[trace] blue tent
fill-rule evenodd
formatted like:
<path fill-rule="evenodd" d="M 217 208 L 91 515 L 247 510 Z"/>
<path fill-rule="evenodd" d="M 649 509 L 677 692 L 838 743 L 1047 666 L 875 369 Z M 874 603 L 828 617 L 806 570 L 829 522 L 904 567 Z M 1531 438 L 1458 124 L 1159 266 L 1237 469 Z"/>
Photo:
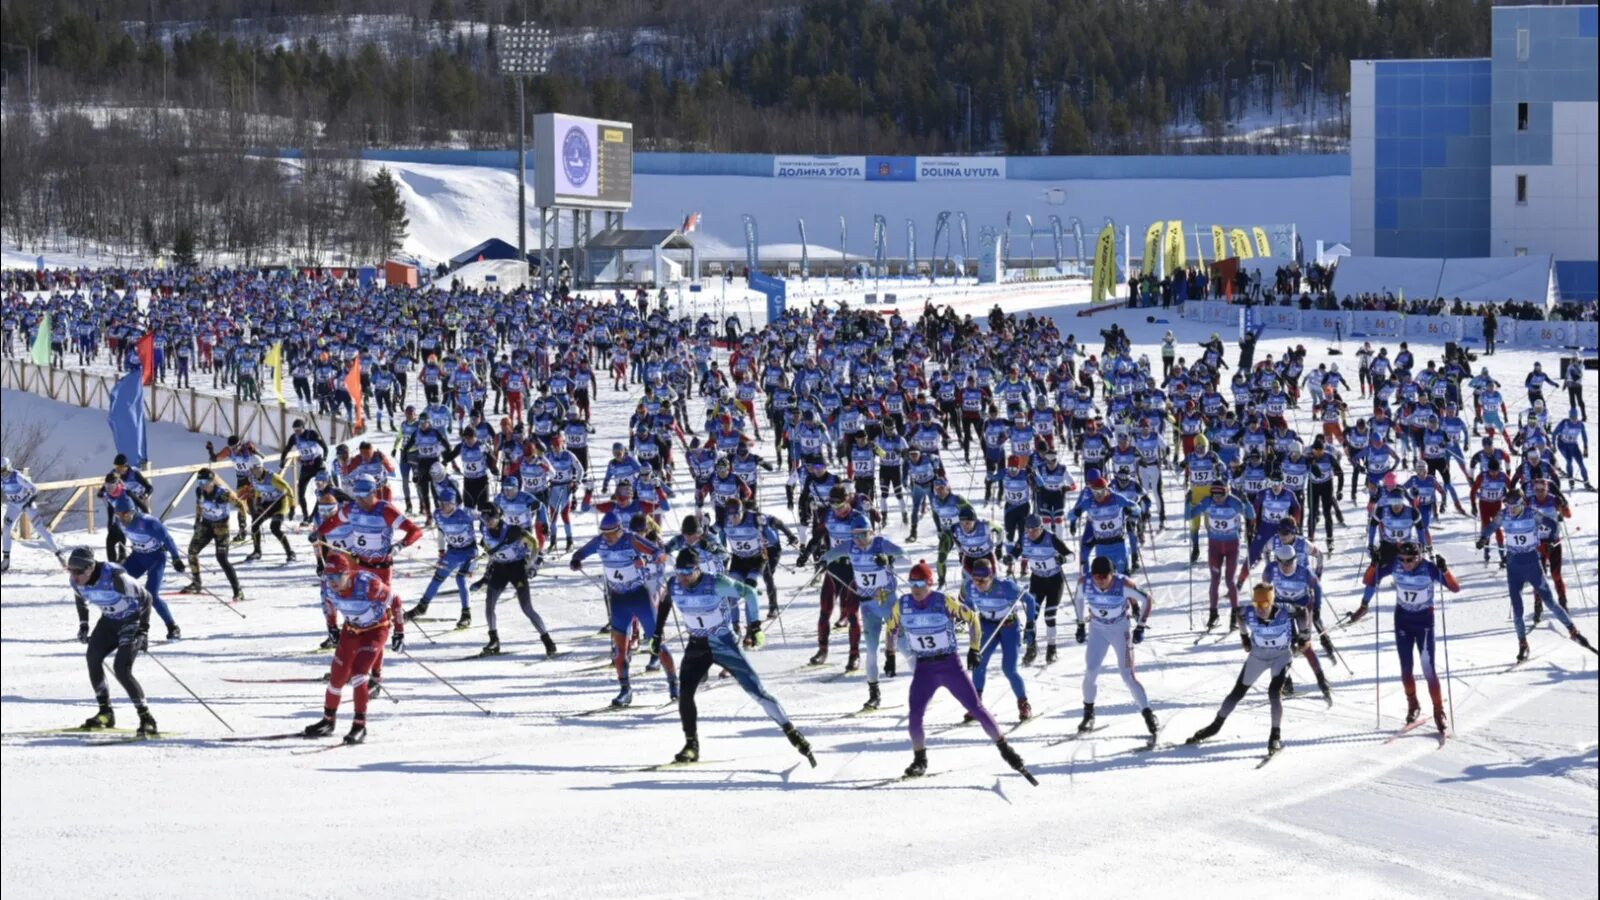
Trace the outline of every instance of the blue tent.
<path fill-rule="evenodd" d="M 505 241 L 498 238 L 490 238 L 451 258 L 449 267 L 453 270 L 480 260 L 516 260 L 518 256 L 517 248 Z"/>

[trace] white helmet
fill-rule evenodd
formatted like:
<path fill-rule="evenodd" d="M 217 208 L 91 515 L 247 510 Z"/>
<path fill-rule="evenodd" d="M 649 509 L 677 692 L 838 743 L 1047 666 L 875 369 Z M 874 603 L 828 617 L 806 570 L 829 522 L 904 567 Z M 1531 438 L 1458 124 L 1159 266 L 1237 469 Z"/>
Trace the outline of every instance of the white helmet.
<path fill-rule="evenodd" d="M 0 457 L 0 472 L 7 472 L 11 471 L 11 462 L 9 457 Z"/>

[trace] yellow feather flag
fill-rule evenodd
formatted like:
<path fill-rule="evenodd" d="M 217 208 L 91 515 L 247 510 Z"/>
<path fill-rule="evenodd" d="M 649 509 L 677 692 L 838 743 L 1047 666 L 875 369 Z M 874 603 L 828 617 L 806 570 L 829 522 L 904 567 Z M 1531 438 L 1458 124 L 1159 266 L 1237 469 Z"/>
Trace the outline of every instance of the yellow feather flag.
<path fill-rule="evenodd" d="M 265 364 L 273 369 L 274 390 L 279 405 L 287 405 L 283 389 L 283 373 L 284 367 L 283 362 L 282 341 L 275 342 L 263 360 Z"/>
<path fill-rule="evenodd" d="M 1211 228 L 1213 243 L 1213 260 L 1219 261 L 1228 257 L 1231 255 L 1228 250 L 1226 236 L 1223 228 L 1219 225 L 1213 225 Z"/>
<path fill-rule="evenodd" d="M 1181 220 L 1169 220 L 1167 224 L 1165 243 L 1165 268 L 1167 273 L 1177 272 L 1187 266 L 1186 249 Z"/>
<path fill-rule="evenodd" d="M 1263 227 L 1257 226 L 1252 229 L 1257 255 L 1264 257 L 1272 257 L 1272 247 L 1266 230 Z"/>
<path fill-rule="evenodd" d="M 1164 226 L 1163 221 L 1158 221 L 1149 226 L 1146 232 L 1142 268 L 1144 275 L 1159 274 L 1160 262 L 1161 238 Z"/>
<path fill-rule="evenodd" d="M 1091 303 L 1101 303 L 1115 296 L 1117 281 L 1115 227 L 1109 221 L 1102 230 L 1097 240 L 1093 269 Z"/>
<path fill-rule="evenodd" d="M 1254 258 L 1254 252 L 1247 233 L 1243 228 L 1233 228 L 1229 234 L 1233 255 L 1241 259 L 1247 259 Z"/>

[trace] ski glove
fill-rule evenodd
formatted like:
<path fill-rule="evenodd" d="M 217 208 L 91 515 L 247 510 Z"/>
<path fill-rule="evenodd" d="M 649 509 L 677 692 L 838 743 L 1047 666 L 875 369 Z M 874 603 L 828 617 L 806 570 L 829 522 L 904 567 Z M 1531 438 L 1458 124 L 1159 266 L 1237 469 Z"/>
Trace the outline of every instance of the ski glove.
<path fill-rule="evenodd" d="M 764 643 L 760 622 L 757 621 L 750 624 L 743 641 L 744 646 L 748 648 L 754 648 Z"/>
<path fill-rule="evenodd" d="M 662 637 L 659 635 L 653 635 L 649 644 L 649 653 L 652 658 L 660 656 L 662 645 Z"/>
<path fill-rule="evenodd" d="M 89 639 L 89 626 L 87 622 L 80 623 L 77 635 L 77 640 L 81 643 L 87 644 Z"/>
<path fill-rule="evenodd" d="M 184 574 L 187 568 L 186 563 L 180 558 L 174 558 L 172 562 L 175 571 L 180 574 Z"/>
<path fill-rule="evenodd" d="M 1143 641 L 1146 631 L 1147 625 L 1141 624 L 1134 628 L 1132 635 L 1132 640 L 1134 644 L 1139 644 Z"/>
<path fill-rule="evenodd" d="M 1075 637 L 1075 641 L 1080 644 L 1085 643 L 1087 635 L 1086 624 L 1080 621 L 1076 624 Z"/>
<path fill-rule="evenodd" d="M 1448 563 L 1442 555 L 1435 554 L 1433 560 L 1437 568 L 1442 572 L 1448 571 Z"/>
<path fill-rule="evenodd" d="M 148 652 L 148 627 L 140 627 L 136 633 L 134 644 L 134 649 L 136 653 L 143 652 Z"/>
<path fill-rule="evenodd" d="M 1478 539 L 1475 544 L 1475 548 L 1480 550 L 1488 548 L 1488 538 L 1485 536 Z"/>
<path fill-rule="evenodd" d="M 978 648 L 974 647 L 968 649 L 967 656 L 967 671 L 975 671 L 978 667 L 980 660 L 980 652 Z"/>
<path fill-rule="evenodd" d="M 402 652 L 405 644 L 405 637 L 404 633 L 400 631 L 396 631 L 391 638 L 390 645 L 391 652 Z"/>

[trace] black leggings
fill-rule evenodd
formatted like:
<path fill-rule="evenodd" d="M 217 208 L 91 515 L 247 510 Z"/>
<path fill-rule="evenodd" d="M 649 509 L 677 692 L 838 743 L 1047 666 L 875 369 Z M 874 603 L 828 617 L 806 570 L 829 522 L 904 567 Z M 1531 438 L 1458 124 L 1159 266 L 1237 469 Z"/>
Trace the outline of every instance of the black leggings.
<path fill-rule="evenodd" d="M 267 521 L 271 532 L 278 540 L 282 546 L 286 556 L 293 556 L 293 551 L 282 529 L 287 502 L 287 498 L 281 498 L 264 510 L 254 519 L 251 534 L 254 552 L 261 553 L 261 528 L 263 521 Z"/>
<path fill-rule="evenodd" d="M 109 690 L 104 678 L 104 659 L 114 653 L 113 673 L 137 709 L 143 709 L 145 705 L 145 693 L 131 670 L 137 653 L 137 638 L 139 623 L 137 619 L 118 620 L 103 615 L 97 622 L 90 634 L 86 657 L 90 681 L 97 701 L 101 707 L 110 707 Z"/>
<path fill-rule="evenodd" d="M 542 618 L 532 606 L 525 562 L 517 561 L 491 563 L 487 577 L 487 593 L 485 609 L 488 628 L 492 631 L 498 631 L 496 610 L 499 599 L 508 586 L 513 588 L 522 611 L 542 637 L 548 630 Z"/>
<path fill-rule="evenodd" d="M 230 532 L 228 524 L 226 520 L 216 523 L 202 522 L 196 529 L 191 538 L 188 548 L 188 557 L 193 579 L 198 584 L 202 578 L 199 563 L 199 554 L 210 543 L 215 542 L 215 557 L 235 593 L 240 590 L 236 573 L 229 559 Z"/>

